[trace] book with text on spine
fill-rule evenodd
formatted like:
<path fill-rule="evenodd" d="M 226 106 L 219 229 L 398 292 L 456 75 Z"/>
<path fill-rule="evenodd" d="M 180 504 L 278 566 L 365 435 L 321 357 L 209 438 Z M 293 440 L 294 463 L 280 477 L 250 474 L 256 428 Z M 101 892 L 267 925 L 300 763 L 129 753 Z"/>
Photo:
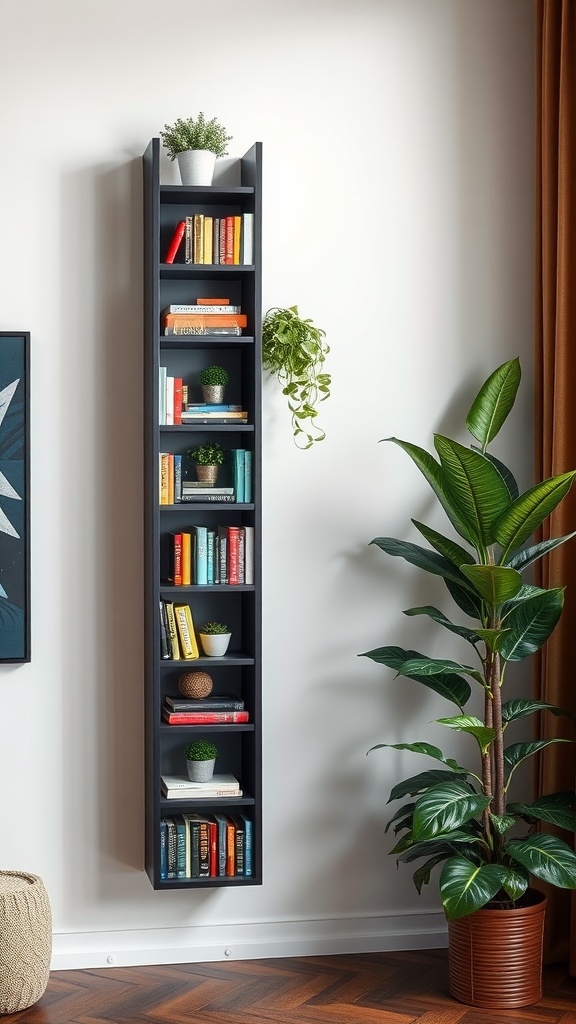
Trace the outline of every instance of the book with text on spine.
<path fill-rule="evenodd" d="M 194 629 L 190 607 L 186 604 L 174 604 L 174 612 L 183 660 L 194 660 L 200 657 Z"/>
<path fill-rule="evenodd" d="M 245 710 L 241 711 L 231 711 L 227 712 L 221 711 L 201 712 L 179 713 L 173 713 L 164 708 L 162 712 L 162 717 L 167 723 L 172 725 L 215 724 L 222 724 L 226 723 L 237 724 L 247 723 L 249 720 L 249 712 Z"/>
<path fill-rule="evenodd" d="M 171 713 L 178 712 L 182 713 L 187 712 L 222 710 L 226 711 L 245 710 L 245 705 L 244 700 L 233 695 L 223 695 L 221 696 L 211 695 L 205 698 L 192 698 L 188 699 L 167 695 L 165 698 L 165 703 Z M 202 785 L 200 782 L 196 785 Z"/>

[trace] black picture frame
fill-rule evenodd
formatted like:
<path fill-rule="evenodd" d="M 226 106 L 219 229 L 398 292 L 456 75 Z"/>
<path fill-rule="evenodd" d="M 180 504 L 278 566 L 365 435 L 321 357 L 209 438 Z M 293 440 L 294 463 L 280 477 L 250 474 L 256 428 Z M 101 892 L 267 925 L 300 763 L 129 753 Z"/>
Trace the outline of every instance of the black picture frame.
<path fill-rule="evenodd" d="M 0 332 L 0 663 L 25 663 L 31 660 L 30 629 L 30 332 Z"/>

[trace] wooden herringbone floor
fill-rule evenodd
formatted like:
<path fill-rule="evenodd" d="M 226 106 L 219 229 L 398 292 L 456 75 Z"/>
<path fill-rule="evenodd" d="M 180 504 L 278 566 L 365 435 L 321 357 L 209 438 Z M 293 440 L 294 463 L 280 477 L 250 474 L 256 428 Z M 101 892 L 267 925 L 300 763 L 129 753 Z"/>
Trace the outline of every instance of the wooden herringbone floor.
<path fill-rule="evenodd" d="M 140 1024 L 298 1024 L 504 1024 L 576 1024 L 576 981 L 562 968 L 546 968 L 544 997 L 538 1004 L 523 1010 L 478 1011 L 454 1001 L 448 994 L 446 949 L 414 952 L 326 956 L 232 962 L 54 972 L 44 995 L 35 1006 L 16 1014 L 2 1015 L 1 1024 Z"/>

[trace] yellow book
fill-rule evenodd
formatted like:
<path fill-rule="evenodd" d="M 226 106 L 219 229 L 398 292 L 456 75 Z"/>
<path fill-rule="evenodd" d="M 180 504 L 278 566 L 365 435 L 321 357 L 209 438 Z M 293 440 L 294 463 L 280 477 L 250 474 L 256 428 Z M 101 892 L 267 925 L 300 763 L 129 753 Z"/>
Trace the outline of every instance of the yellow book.
<path fill-rule="evenodd" d="M 204 264 L 213 264 L 213 216 L 204 215 L 204 244 L 203 248 L 204 258 L 203 260 Z"/>
<path fill-rule="evenodd" d="M 181 655 L 178 637 L 174 607 L 173 602 L 165 602 L 169 629 L 169 635 L 171 652 L 173 660 L 181 660 L 182 655 Z"/>
<path fill-rule="evenodd" d="M 199 658 L 199 652 L 194 630 L 191 613 L 189 606 L 182 604 L 175 604 L 174 611 L 183 658 L 186 660 L 193 660 Z"/>
<path fill-rule="evenodd" d="M 233 262 L 236 266 L 240 264 L 241 234 L 241 228 L 242 220 L 241 216 L 234 216 L 234 232 L 233 255 Z"/>
<path fill-rule="evenodd" d="M 204 214 L 195 214 L 194 217 L 193 261 L 196 264 L 204 264 Z"/>
<path fill-rule="evenodd" d="M 174 456 L 171 452 L 168 456 L 168 499 L 167 503 L 170 505 L 174 504 Z"/>
<path fill-rule="evenodd" d="M 168 453 L 160 453 L 160 471 L 159 475 L 160 481 L 160 493 L 159 500 L 161 505 L 168 504 L 169 493 L 168 482 L 169 470 L 168 457 Z"/>
<path fill-rule="evenodd" d="M 182 586 L 191 586 L 191 534 L 188 532 L 182 532 Z"/>

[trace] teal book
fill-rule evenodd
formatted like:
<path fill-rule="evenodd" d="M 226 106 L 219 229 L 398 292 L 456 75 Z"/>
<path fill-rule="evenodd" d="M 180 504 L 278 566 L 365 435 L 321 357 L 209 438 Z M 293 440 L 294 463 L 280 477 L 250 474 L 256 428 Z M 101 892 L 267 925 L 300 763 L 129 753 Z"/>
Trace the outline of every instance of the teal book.
<path fill-rule="evenodd" d="M 253 502 L 252 479 L 252 456 L 253 454 L 251 450 L 244 450 L 244 502 L 249 503 Z"/>
<path fill-rule="evenodd" d="M 167 823 L 165 819 L 162 819 L 160 823 L 160 879 L 167 879 Z"/>
<path fill-rule="evenodd" d="M 244 457 L 245 453 L 243 449 L 231 449 L 232 467 L 232 477 L 235 494 L 235 499 L 237 503 L 243 503 L 245 500 L 244 495 L 245 491 L 244 484 Z"/>
<path fill-rule="evenodd" d="M 207 526 L 197 526 L 192 528 L 194 529 L 194 556 L 193 560 L 194 566 L 194 584 L 199 585 L 206 585 L 208 581 L 208 563 L 207 540 Z"/>
<path fill-rule="evenodd" d="M 251 877 L 253 873 L 253 821 L 247 815 L 241 814 L 244 824 L 244 875 Z"/>
<path fill-rule="evenodd" d="M 216 582 L 215 575 L 215 531 L 211 529 L 207 529 L 207 584 L 211 585 Z"/>
<path fill-rule="evenodd" d="M 182 500 L 182 454 L 174 454 L 174 503 L 180 503 Z"/>

